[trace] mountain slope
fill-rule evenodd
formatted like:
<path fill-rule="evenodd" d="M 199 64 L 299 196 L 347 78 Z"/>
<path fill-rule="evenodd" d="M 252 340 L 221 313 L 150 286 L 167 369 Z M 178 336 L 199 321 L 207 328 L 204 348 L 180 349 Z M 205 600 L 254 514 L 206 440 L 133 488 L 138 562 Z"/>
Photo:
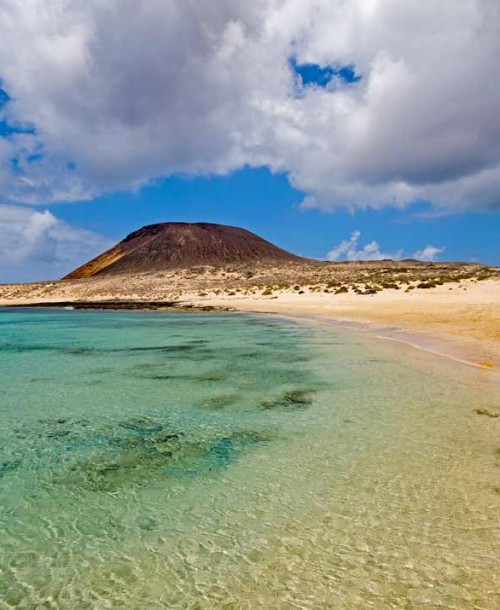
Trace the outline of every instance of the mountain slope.
<path fill-rule="evenodd" d="M 203 265 L 222 266 L 230 264 L 261 263 L 282 263 L 305 260 L 275 246 L 271 243 L 244 229 L 211 223 L 161 223 L 146 226 L 130 234 L 115 246 L 68 274 L 64 279 L 78 279 L 92 277 L 96 275 L 123 274 L 157 271 L 176 268 L 186 268 Z"/>

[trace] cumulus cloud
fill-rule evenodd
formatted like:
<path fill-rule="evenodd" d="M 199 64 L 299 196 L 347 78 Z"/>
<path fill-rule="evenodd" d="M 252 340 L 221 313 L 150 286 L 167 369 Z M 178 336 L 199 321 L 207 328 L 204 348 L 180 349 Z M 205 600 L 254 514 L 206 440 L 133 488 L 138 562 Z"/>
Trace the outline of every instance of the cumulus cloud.
<path fill-rule="evenodd" d="M 19 281 L 32 281 L 50 278 L 57 279 L 85 261 L 96 255 L 111 245 L 109 240 L 92 232 L 76 228 L 58 219 L 48 210 L 42 212 L 28 207 L 8 205 L 0 205 L 0 283 Z"/>
<path fill-rule="evenodd" d="M 427 246 L 420 250 L 414 251 L 413 257 L 424 262 L 432 262 L 436 260 L 439 254 L 443 253 L 445 250 L 444 246 L 440 248 L 431 245 L 427 245 Z"/>
<path fill-rule="evenodd" d="M 223 174 L 246 165 L 261 166 L 288 173 L 291 183 L 305 194 L 304 207 L 403 205 L 422 198 L 453 209 L 500 207 L 500 90 L 496 77 L 500 52 L 500 6 L 493 0 L 436 0 L 431 3 L 420 0 L 219 0 L 193 3 L 176 0 L 75 0 L 71 2 L 0 0 L 0 80 L 11 99 L 0 108 L 0 119 L 24 129 L 0 140 L 0 193 L 5 200 L 31 203 L 84 199 L 106 191 L 137 187 L 158 177 L 174 174 Z M 326 87 L 304 86 L 292 63 L 326 67 L 353 66 L 361 79 L 353 84 L 334 78 Z"/>
<path fill-rule="evenodd" d="M 359 244 L 361 237 L 361 233 L 358 229 L 351 233 L 350 238 L 342 241 L 331 249 L 327 254 L 326 260 L 333 261 L 368 261 L 389 259 L 396 260 L 401 260 L 404 256 L 404 250 L 400 249 L 392 253 L 382 251 L 380 246 L 377 241 L 372 241 L 361 247 Z M 437 247 L 428 245 L 423 248 L 414 252 L 410 257 L 426 262 L 435 262 L 437 258 L 445 249 L 444 247 Z"/>
<path fill-rule="evenodd" d="M 346 260 L 349 261 L 364 261 L 390 259 L 397 260 L 402 258 L 403 253 L 402 249 L 394 253 L 388 253 L 382 252 L 377 241 L 372 241 L 360 248 L 359 247 L 359 242 L 361 235 L 361 231 L 357 230 L 351 233 L 350 238 L 341 242 L 330 250 L 327 255 L 327 260 L 332 261 Z"/>

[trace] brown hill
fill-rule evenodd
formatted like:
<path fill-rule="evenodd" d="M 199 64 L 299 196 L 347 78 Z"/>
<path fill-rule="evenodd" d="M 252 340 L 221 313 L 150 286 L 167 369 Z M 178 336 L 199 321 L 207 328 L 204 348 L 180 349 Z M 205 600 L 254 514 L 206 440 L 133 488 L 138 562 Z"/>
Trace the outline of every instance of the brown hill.
<path fill-rule="evenodd" d="M 64 279 L 78 279 L 91 277 L 96 275 L 123 274 L 156 271 L 177 268 L 186 268 L 203 265 L 224 266 L 229 264 L 270 263 L 274 264 L 305 260 L 275 246 L 271 243 L 244 229 L 224 225 L 205 223 L 160 223 L 146 226 L 130 234 L 115 246 L 68 274 Z"/>

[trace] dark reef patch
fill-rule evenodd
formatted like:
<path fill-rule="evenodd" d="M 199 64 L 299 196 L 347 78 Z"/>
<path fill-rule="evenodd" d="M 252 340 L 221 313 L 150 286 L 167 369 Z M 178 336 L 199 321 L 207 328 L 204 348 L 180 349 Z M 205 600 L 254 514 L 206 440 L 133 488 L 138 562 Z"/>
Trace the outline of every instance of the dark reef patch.
<path fill-rule="evenodd" d="M 239 450 L 260 443 L 268 442 L 271 438 L 269 434 L 263 432 L 247 431 L 242 431 L 218 438 L 208 445 L 208 451 L 214 462 L 214 466 L 221 467 L 226 466 L 230 464 Z"/>
<path fill-rule="evenodd" d="M 13 353 L 33 352 L 44 351 L 57 351 L 58 348 L 48 345 L 25 344 L 11 343 L 0 344 L 0 352 Z"/>
<path fill-rule="evenodd" d="M 297 409 L 306 407 L 313 403 L 311 396 L 314 390 L 308 390 L 296 389 L 284 393 L 278 398 L 266 401 L 260 403 L 260 407 L 267 410 L 278 409 Z"/>
<path fill-rule="evenodd" d="M 19 460 L 12 460 L 8 461 L 0 462 L 0 479 L 4 478 L 6 475 L 14 471 L 21 465 L 21 461 Z"/>
<path fill-rule="evenodd" d="M 96 350 L 92 348 L 76 347 L 71 347 L 67 348 L 62 348 L 62 352 L 66 354 L 73 355 L 82 355 L 80 356 L 94 355 L 96 351 Z"/>
<path fill-rule="evenodd" d="M 30 464 L 39 451 L 50 452 L 50 469 L 43 474 L 54 483 L 82 490 L 108 492 L 130 485 L 141 486 L 156 485 L 160 480 L 186 478 L 201 475 L 229 465 L 246 450 L 273 439 L 268 431 L 248 429 L 229 430 L 226 426 L 182 429 L 167 419 L 142 416 L 124 418 L 116 422 L 108 421 L 91 422 L 61 418 L 39 420 L 18 431 L 17 438 L 23 439 L 22 459 L 0 462 L 0 479 L 23 463 Z"/>
<path fill-rule="evenodd" d="M 30 351 L 47 349 L 51 351 L 58 351 L 66 355 L 75 356 L 86 356 L 112 354 L 121 354 L 126 355 L 145 354 L 149 353 L 157 355 L 174 355 L 177 357 L 187 357 L 200 356 L 205 357 L 214 355 L 213 349 L 205 347 L 207 342 L 202 340 L 195 340 L 187 343 L 155 346 L 117 347 L 105 348 L 94 347 L 90 348 L 79 346 L 74 346 L 52 347 L 46 348 L 42 346 L 10 346 L 2 348 L 6 351 Z"/>
<path fill-rule="evenodd" d="M 144 372 L 140 372 L 134 371 L 128 374 L 136 378 L 148 380 L 156 380 L 160 381 L 165 380 L 185 380 L 201 382 L 209 382 L 222 381 L 227 378 L 227 374 L 216 372 L 207 372 L 198 374 L 182 373 L 158 372 L 154 372 L 148 373 L 146 368 Z"/>
<path fill-rule="evenodd" d="M 166 380 L 192 380 L 193 376 L 189 374 L 163 373 L 153 373 L 149 374 L 145 373 L 133 373 L 132 376 L 139 379 L 150 380 L 159 380 L 157 381 Z"/>
<path fill-rule="evenodd" d="M 476 410 L 475 408 L 475 413 L 479 415 L 486 416 L 490 418 L 496 418 L 500 417 L 500 413 L 498 412 L 494 412 L 487 409 L 485 409 L 477 408 Z"/>
<path fill-rule="evenodd" d="M 136 352 L 148 352 L 152 351 L 169 352 L 173 353 L 194 351 L 198 349 L 198 345 L 186 344 L 181 344 L 179 345 L 171 345 L 143 347 L 135 347 L 115 350 L 115 351 Z"/>

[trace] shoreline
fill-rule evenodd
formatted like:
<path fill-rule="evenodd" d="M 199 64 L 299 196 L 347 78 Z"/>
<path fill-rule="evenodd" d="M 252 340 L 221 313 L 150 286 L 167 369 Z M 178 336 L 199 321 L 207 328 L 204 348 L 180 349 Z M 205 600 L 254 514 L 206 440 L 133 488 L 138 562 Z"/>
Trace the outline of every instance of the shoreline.
<path fill-rule="evenodd" d="M 330 323 L 369 333 L 382 339 L 404 343 L 416 348 L 460 362 L 473 365 L 478 369 L 500 374 L 500 281 L 490 281 L 482 283 L 469 282 L 464 285 L 436 288 L 431 291 L 413 292 L 409 293 L 390 291 L 371 296 L 305 294 L 301 295 L 283 294 L 274 298 L 256 297 L 207 299 L 202 302 L 216 305 L 232 305 L 237 311 L 249 313 L 263 313 Z M 191 302 L 198 303 L 202 301 L 193 297 Z"/>
<path fill-rule="evenodd" d="M 67 284 L 61 284 L 61 290 L 45 295 L 34 292 L 0 299 L 0 308 L 70 308 L 78 310 L 134 310 L 174 312 L 208 312 L 266 314 L 338 325 L 369 333 L 383 340 L 403 343 L 418 349 L 490 372 L 500 373 L 500 281 L 492 279 L 479 282 L 473 280 L 437 287 L 430 290 L 387 290 L 373 295 L 327 294 L 310 290 L 300 293 L 285 289 L 270 296 L 265 294 L 235 294 L 229 282 L 225 294 L 201 294 L 193 290 L 185 290 L 179 295 L 161 293 L 154 286 L 140 294 L 130 286 L 124 286 L 122 291 L 96 291 L 94 283 L 87 283 L 85 292 Z"/>
<path fill-rule="evenodd" d="M 71 301 L 1 304 L 0 308 L 21 310 L 33 308 L 40 309 L 59 309 L 91 311 L 133 311 L 185 313 L 226 313 L 260 315 L 281 318 L 301 322 L 313 323 L 358 332 L 366 333 L 379 340 L 394 342 L 457 363 L 492 373 L 496 376 L 500 376 L 500 369 L 492 363 L 479 360 L 467 355 L 471 348 L 463 339 L 450 344 L 451 336 L 444 334 L 431 334 L 395 326 L 382 326 L 372 321 L 362 321 L 332 316 L 303 314 L 298 311 L 284 313 L 277 311 L 257 309 L 244 309 L 219 305 L 202 305 L 201 303 L 149 301 L 105 300 L 107 301 Z M 446 343 L 451 350 L 446 350 Z"/>
<path fill-rule="evenodd" d="M 369 322 L 362 323 L 358 323 L 354 326 L 345 320 L 315 316 L 300 316 L 276 314 L 272 312 L 254 312 L 247 311 L 238 313 L 252 313 L 256 315 L 265 315 L 282 318 L 299 322 L 304 322 L 315 323 L 331 327 L 333 326 L 353 332 L 360 332 L 368 334 L 375 339 L 394 342 L 413 349 L 417 350 L 464 365 L 492 373 L 497 376 L 500 382 L 500 371 L 489 364 L 485 364 L 460 357 L 451 353 L 434 349 L 427 345 L 417 342 L 418 336 L 409 331 L 394 327 L 392 328 L 385 328 L 386 335 L 377 334 L 381 332 L 378 326 Z M 424 335 L 427 341 L 442 345 L 447 337 L 435 335 Z M 394 335 L 404 335 L 402 337 Z"/>

